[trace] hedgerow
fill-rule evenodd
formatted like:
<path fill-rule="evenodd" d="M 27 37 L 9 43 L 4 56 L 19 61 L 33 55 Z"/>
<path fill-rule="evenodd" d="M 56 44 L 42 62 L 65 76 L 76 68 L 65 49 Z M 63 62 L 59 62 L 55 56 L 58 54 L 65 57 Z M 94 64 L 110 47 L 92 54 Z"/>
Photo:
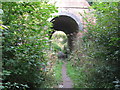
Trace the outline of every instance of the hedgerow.
<path fill-rule="evenodd" d="M 89 88 L 112 88 L 114 87 L 113 82 L 115 80 L 120 80 L 120 67 L 119 69 L 120 63 L 120 32 L 118 22 L 119 22 L 118 9 L 118 2 L 100 2 L 102 3 L 97 2 L 92 5 L 91 9 L 94 9 L 92 13 L 89 14 L 91 14 L 95 17 L 93 18 L 97 20 L 96 21 L 93 25 L 93 22 L 90 21 L 90 17 L 89 19 L 84 16 L 83 15 L 85 21 L 87 22 L 86 27 L 87 32 L 85 32 L 82 38 L 78 40 L 76 44 L 76 48 L 74 51 L 72 56 L 71 57 L 71 61 L 73 66 L 77 68 L 75 69 L 79 72 L 79 76 L 77 72 L 77 80 L 79 83 L 75 85 L 76 87 Z"/>
<path fill-rule="evenodd" d="M 51 14 L 52 13 L 56 12 L 56 8 L 52 5 L 43 0 L 44 1 L 34 2 L 2 2 L 2 8 L 3 12 L 2 19 L 2 30 L 1 28 L 2 34 L 2 57 L 3 67 L 2 65 L 3 71 L 3 83 L 4 89 L 14 89 L 32 88 L 44 86 L 45 83 L 47 79 L 46 68 L 48 60 L 48 57 L 45 55 L 47 55 L 45 51 L 49 50 L 49 31 L 51 30 L 50 28 L 52 24 L 48 21 L 48 18 L 52 17 Z"/>

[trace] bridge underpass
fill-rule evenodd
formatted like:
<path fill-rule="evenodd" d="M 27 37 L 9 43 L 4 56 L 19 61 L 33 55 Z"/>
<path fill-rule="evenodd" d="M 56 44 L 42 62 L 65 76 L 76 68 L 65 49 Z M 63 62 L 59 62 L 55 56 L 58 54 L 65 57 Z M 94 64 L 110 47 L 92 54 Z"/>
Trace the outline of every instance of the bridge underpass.
<path fill-rule="evenodd" d="M 51 20 L 52 24 L 53 22 L 53 28 L 52 26 L 53 31 L 51 33 L 50 38 L 51 38 L 53 33 L 56 31 L 62 31 L 67 35 L 68 41 L 68 47 L 70 50 L 71 52 L 73 50 L 74 46 L 74 42 L 76 38 L 76 36 L 79 31 L 79 26 L 77 22 L 71 17 L 66 15 L 60 15 L 56 17 Z"/>
<path fill-rule="evenodd" d="M 52 38 L 52 34 L 56 31 L 62 31 L 67 35 L 68 39 L 68 46 L 71 52 L 74 48 L 74 42 L 77 36 L 77 32 L 78 34 L 80 30 L 84 30 L 84 29 L 86 22 L 83 20 L 84 12 L 88 13 L 89 12 L 89 8 L 88 7 L 90 6 L 88 2 L 86 1 L 88 0 L 50 0 L 49 4 L 50 3 L 56 4 L 54 5 L 57 7 L 58 13 L 53 13 L 53 16 L 57 16 L 53 18 L 49 20 L 49 21 L 53 23 L 53 27 L 51 28 L 55 31 L 51 32 L 50 38 L 51 36 Z"/>

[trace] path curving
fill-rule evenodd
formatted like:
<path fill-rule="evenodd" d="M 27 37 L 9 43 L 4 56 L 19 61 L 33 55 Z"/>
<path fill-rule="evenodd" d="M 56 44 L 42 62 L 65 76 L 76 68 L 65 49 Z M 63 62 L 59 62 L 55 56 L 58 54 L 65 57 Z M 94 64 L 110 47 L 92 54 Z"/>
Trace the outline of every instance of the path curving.
<path fill-rule="evenodd" d="M 64 62 L 64 64 L 62 66 L 62 74 L 63 86 L 62 88 L 72 88 L 72 84 L 73 85 L 72 81 L 68 75 L 67 74 L 66 64 L 68 63 Z"/>

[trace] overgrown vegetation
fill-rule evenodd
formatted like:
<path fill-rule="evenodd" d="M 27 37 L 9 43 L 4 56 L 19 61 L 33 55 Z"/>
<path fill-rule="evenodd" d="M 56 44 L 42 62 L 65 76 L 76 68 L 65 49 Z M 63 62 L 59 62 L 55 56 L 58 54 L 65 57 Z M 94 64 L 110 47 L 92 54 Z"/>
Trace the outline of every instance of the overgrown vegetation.
<path fill-rule="evenodd" d="M 81 69 L 72 65 L 73 63 L 69 61 L 68 60 L 67 67 L 67 73 L 73 82 L 74 84 L 73 88 L 85 88 L 85 82 L 84 84 L 85 80 L 86 76 L 87 77 L 84 73 L 80 72 L 84 70 L 82 67 Z M 89 88 L 91 88 L 90 86 Z M 84 82 L 83 83 L 83 81 L 84 81 Z"/>
<path fill-rule="evenodd" d="M 2 9 L 4 13 L 3 14 L 2 20 L 3 20 L 1 27 L 2 37 L 2 52 L 3 72 L 3 83 L 4 89 L 18 89 L 33 88 L 42 87 L 49 87 L 51 83 L 52 75 L 49 76 L 48 69 L 47 69 L 49 58 L 47 55 L 47 51 L 49 50 L 49 42 L 48 38 L 49 38 L 48 34 L 51 29 L 50 30 L 51 25 L 52 24 L 46 20 L 51 17 L 51 13 L 52 13 L 56 12 L 56 8 L 52 5 L 48 4 L 47 2 L 43 0 L 44 1 L 34 2 L 2 2 Z M 49 85 L 47 86 L 45 84 L 45 82 L 49 82 Z"/>
<path fill-rule="evenodd" d="M 88 23 L 86 28 L 87 32 L 86 31 L 81 39 L 80 37 L 78 41 L 76 44 L 76 48 L 70 58 L 72 64 L 71 67 L 73 67 L 74 70 L 72 71 L 76 70 L 76 73 L 72 75 L 76 75 L 76 77 L 74 78 L 70 75 L 73 80 L 75 83 L 75 87 L 90 88 L 113 88 L 114 86 L 112 82 L 117 79 L 120 80 L 120 38 L 120 32 L 118 23 L 119 19 L 118 12 L 118 2 L 104 2 L 100 3 L 94 3 L 94 5 L 90 8 L 94 8 L 95 9 L 92 13 L 93 17 L 96 19 L 96 23 L 94 25 L 90 20 L 90 16 L 89 19 L 84 16 L 83 16 L 87 23 Z"/>
<path fill-rule="evenodd" d="M 58 88 L 58 86 L 62 81 L 62 75 L 61 70 L 62 72 L 62 66 L 63 62 L 61 60 L 57 60 L 55 65 L 54 68 L 54 74 L 55 80 L 56 82 L 54 86 L 56 85 Z"/>
<path fill-rule="evenodd" d="M 54 51 L 58 52 L 59 51 L 64 51 L 65 49 L 66 47 L 67 49 L 67 37 L 65 33 L 61 31 L 55 31 L 57 32 L 53 33 L 51 40 L 52 40 L 52 44 Z"/>
<path fill-rule="evenodd" d="M 32 89 L 37 88 L 50 88 L 55 85 L 61 82 L 61 70 L 62 62 L 58 60 L 57 55 L 57 51 L 63 51 L 67 49 L 67 37 L 64 35 L 57 35 L 52 39 L 57 40 L 51 43 L 49 39 L 49 33 L 51 30 L 51 23 L 46 20 L 51 17 L 51 13 L 56 12 L 56 8 L 52 5 L 43 0 L 38 2 L 2 2 L 2 11 L 3 9 L 2 21 L 0 21 L 1 27 L 0 25 L 0 30 L 2 33 L 2 54 L 3 70 L 2 74 L 3 78 L 2 77 L 3 84 L 2 88 L 7 89 L 24 89 L 28 88 Z M 83 16 L 87 23 L 87 27 L 85 28 L 88 32 L 81 32 L 84 34 L 82 38 L 78 38 L 76 44 L 75 49 L 69 57 L 68 62 L 67 68 L 69 76 L 70 76 L 74 83 L 74 87 L 81 88 L 113 88 L 114 86 L 112 82 L 117 79 L 120 80 L 120 34 L 118 22 L 119 18 L 118 13 L 118 2 L 103 2 L 101 3 L 94 3 L 91 8 L 95 9 L 91 15 L 96 19 L 96 23 L 94 25 L 87 17 Z M 59 42 L 60 37 L 63 39 Z"/>

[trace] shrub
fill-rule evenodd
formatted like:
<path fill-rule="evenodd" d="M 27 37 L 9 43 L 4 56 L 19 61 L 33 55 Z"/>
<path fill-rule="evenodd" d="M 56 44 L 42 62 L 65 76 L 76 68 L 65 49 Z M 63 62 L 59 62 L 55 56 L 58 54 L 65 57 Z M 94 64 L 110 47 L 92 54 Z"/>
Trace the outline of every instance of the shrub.
<path fill-rule="evenodd" d="M 51 25 L 52 24 L 46 20 L 52 16 L 49 14 L 56 12 L 54 5 L 51 5 L 46 2 L 42 1 L 38 1 L 40 2 L 2 2 L 2 9 L 4 13 L 3 16 L 3 26 L 7 28 L 2 29 L 2 34 L 3 38 L 2 42 L 3 48 L 2 56 L 3 62 L 3 74 L 4 72 L 3 79 L 3 84 L 5 88 L 11 88 L 9 89 L 20 88 L 26 88 L 31 87 L 29 88 L 36 87 L 41 87 L 47 77 L 45 69 L 48 60 L 46 56 L 45 50 L 48 50 L 49 48 L 49 42 L 48 38 L 49 38 L 48 34 L 51 29 L 50 30 Z"/>
<path fill-rule="evenodd" d="M 75 56 L 71 58 L 72 63 L 73 61 L 73 66 L 76 67 L 76 70 L 85 75 L 86 75 L 86 78 L 79 78 L 79 80 L 83 80 L 77 86 L 85 85 L 81 87 L 83 87 L 90 88 L 88 87 L 97 88 L 113 88 L 113 83 L 112 85 L 113 80 L 118 79 L 120 80 L 120 67 L 119 69 L 120 61 L 120 33 L 118 23 L 119 18 L 118 13 L 118 2 L 104 2 L 100 3 L 94 3 L 94 5 L 90 8 L 94 8 L 95 9 L 93 13 L 92 11 L 92 15 L 94 12 L 94 17 L 96 18 L 96 22 L 94 26 L 91 22 L 87 21 L 88 23 L 86 29 L 87 31 L 81 39 L 79 40 L 78 41 L 76 45 L 76 50 L 73 52 Z M 87 20 L 85 17 L 84 18 Z"/>

